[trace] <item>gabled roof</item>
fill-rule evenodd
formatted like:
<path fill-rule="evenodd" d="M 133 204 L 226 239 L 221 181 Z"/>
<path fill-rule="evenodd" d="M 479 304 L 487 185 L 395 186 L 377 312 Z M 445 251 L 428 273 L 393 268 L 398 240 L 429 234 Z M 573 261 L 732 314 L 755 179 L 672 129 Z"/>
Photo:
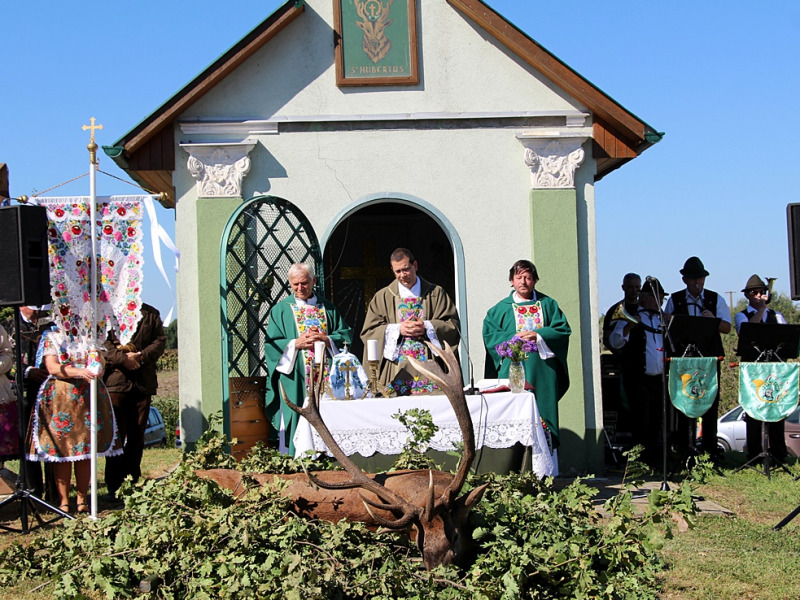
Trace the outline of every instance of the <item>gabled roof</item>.
<path fill-rule="evenodd" d="M 180 115 L 273 38 L 304 11 L 304 0 L 288 0 L 235 45 L 112 146 L 103 148 L 122 169 L 143 186 L 156 192 L 165 192 L 171 197 L 167 204 L 174 207 L 174 189 L 172 185 L 172 173 L 175 167 L 173 124 Z M 596 180 L 630 160 L 661 139 L 662 135 L 616 102 L 480 0 L 446 0 L 450 4 L 492 35 L 510 50 L 591 111 L 594 123 L 593 153 L 598 165 Z"/>

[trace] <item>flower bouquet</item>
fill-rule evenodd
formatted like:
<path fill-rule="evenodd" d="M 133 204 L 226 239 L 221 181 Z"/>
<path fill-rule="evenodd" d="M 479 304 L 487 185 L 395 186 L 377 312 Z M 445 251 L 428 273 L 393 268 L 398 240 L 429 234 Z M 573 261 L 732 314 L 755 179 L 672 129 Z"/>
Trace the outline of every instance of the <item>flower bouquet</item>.
<path fill-rule="evenodd" d="M 496 345 L 495 349 L 499 356 L 504 358 L 508 358 L 513 362 L 523 362 L 528 358 L 528 354 L 534 352 L 538 352 L 538 348 L 536 342 L 532 340 L 525 340 L 516 334 L 512 339 Z"/>
<path fill-rule="evenodd" d="M 508 373 L 510 390 L 514 393 L 520 393 L 524 391 L 526 382 L 524 369 L 522 363 L 528 358 L 528 354 L 534 352 L 538 352 L 538 348 L 536 342 L 532 340 L 525 340 L 516 334 L 512 339 L 495 346 L 496 351 L 500 357 L 510 359 L 509 371 Z"/>

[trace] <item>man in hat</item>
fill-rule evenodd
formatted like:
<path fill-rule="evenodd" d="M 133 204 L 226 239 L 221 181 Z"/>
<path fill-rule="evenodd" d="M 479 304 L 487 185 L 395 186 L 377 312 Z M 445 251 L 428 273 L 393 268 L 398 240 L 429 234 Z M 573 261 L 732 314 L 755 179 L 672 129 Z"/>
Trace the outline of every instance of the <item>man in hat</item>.
<path fill-rule="evenodd" d="M 721 335 L 729 333 L 731 329 L 731 321 L 730 310 L 722 295 L 704 288 L 706 278 L 709 274 L 699 257 L 693 256 L 687 259 L 680 273 L 687 288 L 673 293 L 669 299 L 665 308 L 665 313 L 676 315 L 684 315 L 708 318 L 719 318 L 718 333 L 708 345 L 698 348 L 703 356 L 725 356 Z M 703 423 L 702 449 L 713 457 L 717 457 L 717 425 L 719 398 L 719 385 L 716 396 L 712 405 L 702 417 Z M 681 412 L 678 416 L 678 430 L 679 440 L 685 433 L 688 440 L 688 429 L 691 423 Z M 720 365 L 717 361 L 717 381 L 720 381 Z"/>
<path fill-rule="evenodd" d="M 641 445 L 645 448 L 643 458 L 646 463 L 654 467 L 659 464 L 659 451 L 663 437 L 661 433 L 664 396 L 663 375 L 664 371 L 663 326 L 659 310 L 666 295 L 658 279 L 648 277 L 639 295 L 639 303 L 636 315 L 638 323 L 622 320 L 614 320 L 609 338 L 610 346 L 616 350 L 621 350 L 628 359 L 629 367 L 624 375 L 631 419 L 633 443 Z"/>
<path fill-rule="evenodd" d="M 757 323 L 786 324 L 786 320 L 782 314 L 768 307 L 769 297 L 768 285 L 755 273 L 748 280 L 745 287 L 741 290 L 748 301 L 748 306 L 742 311 L 736 314 L 734 323 L 738 335 L 744 322 Z M 767 423 L 770 450 L 773 457 L 779 460 L 785 460 L 787 453 L 785 442 L 784 429 L 785 419 L 779 421 Z M 762 452 L 761 422 L 747 415 L 745 419 L 746 427 L 747 455 L 750 460 Z"/>

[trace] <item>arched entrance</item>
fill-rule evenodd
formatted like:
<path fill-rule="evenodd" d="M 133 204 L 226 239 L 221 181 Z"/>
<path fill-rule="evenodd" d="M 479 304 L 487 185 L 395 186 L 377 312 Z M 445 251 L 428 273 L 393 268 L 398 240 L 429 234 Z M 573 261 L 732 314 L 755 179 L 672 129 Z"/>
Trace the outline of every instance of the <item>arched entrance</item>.
<path fill-rule="evenodd" d="M 323 255 L 326 277 L 324 287 L 330 298 L 344 314 L 345 318 L 354 329 L 353 351 L 359 358 L 364 350 L 359 336 L 365 318 L 366 308 L 374 293 L 393 280 L 388 258 L 396 247 L 405 247 L 411 250 L 419 264 L 419 274 L 425 279 L 442 286 L 453 299 L 458 298 L 457 289 L 456 264 L 453 245 L 442 225 L 428 212 L 409 202 L 390 198 L 382 198 L 370 202 L 350 212 L 336 224 L 328 236 Z"/>

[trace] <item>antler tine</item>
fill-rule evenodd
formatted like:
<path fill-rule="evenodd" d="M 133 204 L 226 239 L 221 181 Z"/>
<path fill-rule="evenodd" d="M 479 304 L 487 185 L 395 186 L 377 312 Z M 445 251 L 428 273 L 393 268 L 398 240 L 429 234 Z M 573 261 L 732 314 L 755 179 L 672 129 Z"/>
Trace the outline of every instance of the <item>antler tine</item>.
<path fill-rule="evenodd" d="M 417 371 L 433 380 L 443 391 L 447 397 L 454 411 L 461 430 L 464 447 L 464 452 L 455 476 L 439 499 L 448 505 L 454 501 L 466 479 L 475 456 L 475 442 L 473 425 L 464 393 L 460 367 L 452 348 L 445 341 L 444 350 L 439 349 L 430 342 L 426 341 L 427 346 L 435 355 L 443 360 L 448 371 L 444 373 L 441 367 L 433 361 L 420 361 L 412 357 L 408 357 L 409 362 Z"/>
<path fill-rule="evenodd" d="M 289 408 L 305 418 L 318 433 L 334 457 L 344 468 L 350 476 L 350 481 L 339 483 L 329 484 L 315 477 L 313 482 L 321 488 L 330 489 L 342 489 L 358 487 L 374 494 L 394 510 L 398 508 L 403 514 L 400 520 L 407 519 L 412 520 L 418 516 L 421 509 L 409 503 L 389 489 L 370 478 L 343 452 L 321 417 L 319 410 L 319 398 L 322 385 L 315 386 L 313 397 L 309 401 L 304 407 L 300 408 L 289 400 L 281 383 L 280 387 L 282 398 Z"/>

